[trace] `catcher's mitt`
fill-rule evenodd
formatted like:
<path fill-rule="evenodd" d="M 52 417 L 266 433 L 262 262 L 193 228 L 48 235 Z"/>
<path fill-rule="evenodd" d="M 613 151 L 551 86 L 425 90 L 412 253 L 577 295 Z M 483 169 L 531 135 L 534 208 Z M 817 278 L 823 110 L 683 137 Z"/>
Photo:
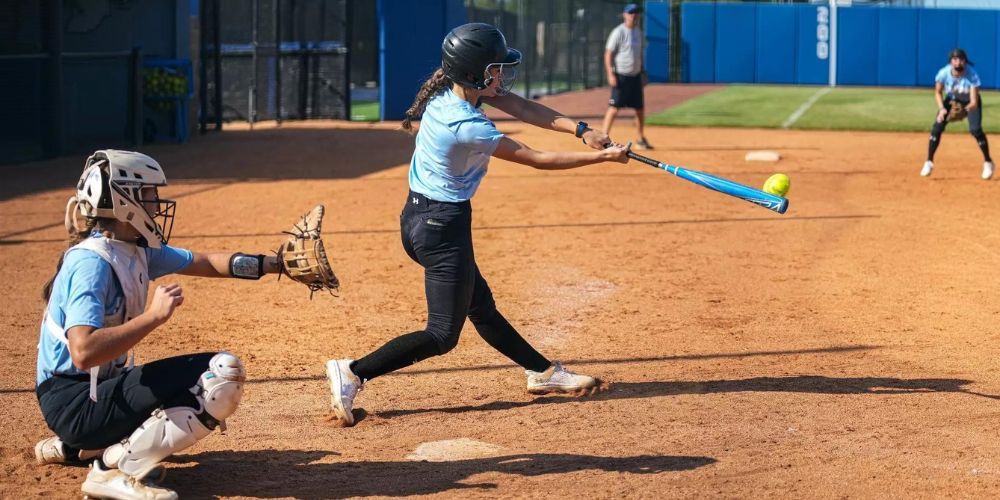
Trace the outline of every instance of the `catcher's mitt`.
<path fill-rule="evenodd" d="M 953 122 L 960 121 L 967 117 L 968 113 L 965 107 L 965 105 L 958 101 L 950 101 L 950 107 L 946 118 L 948 122 Z"/>
<path fill-rule="evenodd" d="M 281 273 L 298 282 L 305 284 L 310 290 L 310 298 L 315 291 L 324 290 L 332 292 L 339 288 L 339 282 L 328 260 L 321 236 L 321 225 L 325 210 L 323 205 L 317 205 L 294 225 L 290 231 L 285 231 L 289 236 L 276 251 Z"/>

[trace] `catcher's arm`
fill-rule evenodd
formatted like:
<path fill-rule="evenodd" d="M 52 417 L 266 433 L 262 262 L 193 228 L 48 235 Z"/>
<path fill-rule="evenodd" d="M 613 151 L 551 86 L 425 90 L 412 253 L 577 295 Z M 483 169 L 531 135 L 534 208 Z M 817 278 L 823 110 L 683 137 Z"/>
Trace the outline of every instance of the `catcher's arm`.
<path fill-rule="evenodd" d="M 280 272 L 279 262 L 275 256 L 234 253 L 214 252 L 212 253 L 193 253 L 192 262 L 178 273 L 191 276 L 218 278 L 235 277 L 246 279 L 257 279 L 265 274 L 271 274 Z"/>

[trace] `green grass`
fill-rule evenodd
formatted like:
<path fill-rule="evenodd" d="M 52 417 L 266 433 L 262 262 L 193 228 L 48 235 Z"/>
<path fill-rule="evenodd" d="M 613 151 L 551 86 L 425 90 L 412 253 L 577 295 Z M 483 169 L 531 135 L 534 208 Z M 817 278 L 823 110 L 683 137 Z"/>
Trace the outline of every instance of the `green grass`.
<path fill-rule="evenodd" d="M 797 129 L 861 130 L 884 131 L 928 131 L 934 118 L 936 107 L 932 89 L 868 88 L 837 87 L 818 99 L 790 128 Z M 648 116 L 647 123 L 653 125 L 688 126 L 778 128 L 799 106 L 824 87 L 735 85 L 694 98 L 666 111 Z M 983 93 L 984 109 L 983 127 L 987 130 L 1000 130 L 1000 92 L 987 91 Z M 967 122 L 949 125 L 948 132 L 968 132 Z"/>
<path fill-rule="evenodd" d="M 380 104 L 376 101 L 371 102 L 367 101 L 351 101 L 351 121 L 378 121 L 380 118 Z"/>

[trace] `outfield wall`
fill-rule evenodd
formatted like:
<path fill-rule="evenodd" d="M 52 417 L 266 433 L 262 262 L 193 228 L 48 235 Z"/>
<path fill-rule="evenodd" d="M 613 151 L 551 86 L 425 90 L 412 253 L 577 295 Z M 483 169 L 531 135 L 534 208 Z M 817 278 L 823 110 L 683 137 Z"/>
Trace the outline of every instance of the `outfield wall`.
<path fill-rule="evenodd" d="M 982 80 L 984 88 L 1000 88 L 1000 70 L 997 63 L 1000 10 L 941 9 L 858 6 L 837 8 L 835 21 L 829 6 L 750 3 L 684 3 L 681 8 L 682 81 L 696 83 L 827 84 L 833 77 L 837 85 L 894 86 L 931 86 L 937 71 L 947 63 L 947 54 L 953 47 L 964 47 Z M 835 60 L 835 75 L 831 75 L 831 60 Z M 836 37 L 831 35 L 836 22 Z"/>

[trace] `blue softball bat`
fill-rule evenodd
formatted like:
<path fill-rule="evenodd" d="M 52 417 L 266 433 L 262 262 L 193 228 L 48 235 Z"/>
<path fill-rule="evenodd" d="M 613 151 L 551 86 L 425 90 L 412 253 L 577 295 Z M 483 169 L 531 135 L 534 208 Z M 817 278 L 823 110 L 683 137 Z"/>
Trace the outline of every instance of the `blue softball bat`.
<path fill-rule="evenodd" d="M 784 197 L 768 193 L 764 191 L 740 184 L 705 172 L 667 164 L 652 159 L 630 151 L 626 154 L 630 158 L 671 173 L 676 176 L 709 189 L 742 199 L 781 214 L 785 213 L 788 207 L 788 200 Z"/>

